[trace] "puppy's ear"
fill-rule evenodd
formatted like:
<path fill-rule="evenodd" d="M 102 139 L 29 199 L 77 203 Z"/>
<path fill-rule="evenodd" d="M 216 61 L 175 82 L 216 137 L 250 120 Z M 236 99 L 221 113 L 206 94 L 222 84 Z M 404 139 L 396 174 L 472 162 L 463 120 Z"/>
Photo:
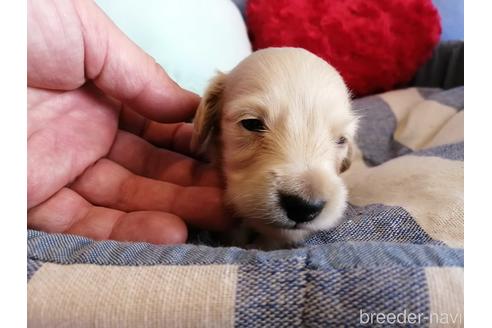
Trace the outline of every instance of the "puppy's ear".
<path fill-rule="evenodd" d="M 341 162 L 339 169 L 339 173 L 342 173 L 349 169 L 351 165 L 352 161 L 352 146 L 351 141 L 349 141 L 346 155 L 342 161 Z"/>
<path fill-rule="evenodd" d="M 220 131 L 221 103 L 222 94 L 224 89 L 224 84 L 226 75 L 219 72 L 217 76 L 212 79 L 198 107 L 195 117 L 193 121 L 194 125 L 194 129 L 191 144 L 191 149 L 193 153 L 202 155 L 207 151 L 209 147 L 214 145 L 215 141 L 214 139 L 218 137 Z"/>

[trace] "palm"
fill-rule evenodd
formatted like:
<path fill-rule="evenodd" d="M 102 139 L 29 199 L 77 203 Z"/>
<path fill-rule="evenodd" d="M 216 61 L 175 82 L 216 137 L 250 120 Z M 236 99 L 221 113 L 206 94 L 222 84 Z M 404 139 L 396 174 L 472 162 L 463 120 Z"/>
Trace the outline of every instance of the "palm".
<path fill-rule="evenodd" d="M 88 167 L 107 154 L 116 135 L 117 129 L 119 110 L 115 105 L 105 101 L 103 97 L 98 98 L 93 90 L 85 89 L 63 92 L 56 92 L 29 88 L 28 93 L 28 155 L 29 169 L 28 208 L 37 205 L 79 175 Z"/>

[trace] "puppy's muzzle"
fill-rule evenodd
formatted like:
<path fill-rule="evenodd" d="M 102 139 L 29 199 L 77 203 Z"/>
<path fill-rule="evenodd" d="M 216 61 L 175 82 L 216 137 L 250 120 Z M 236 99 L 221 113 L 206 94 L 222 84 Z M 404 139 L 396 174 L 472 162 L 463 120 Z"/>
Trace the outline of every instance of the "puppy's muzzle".
<path fill-rule="evenodd" d="M 326 203 L 326 200 L 307 200 L 299 196 L 280 192 L 279 195 L 279 203 L 282 208 L 285 212 L 287 217 L 291 220 L 298 224 L 309 222 L 315 219 L 320 213 L 323 209 Z"/>

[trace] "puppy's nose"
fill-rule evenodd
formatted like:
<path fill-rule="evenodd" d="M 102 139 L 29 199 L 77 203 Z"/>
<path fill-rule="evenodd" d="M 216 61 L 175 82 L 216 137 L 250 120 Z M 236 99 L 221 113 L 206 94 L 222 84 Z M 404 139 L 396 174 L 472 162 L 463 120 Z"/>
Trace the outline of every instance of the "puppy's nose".
<path fill-rule="evenodd" d="M 309 201 L 302 198 L 298 196 L 283 193 L 279 193 L 280 206 L 284 209 L 289 219 L 294 221 L 297 223 L 301 223 L 308 222 L 314 219 L 321 212 L 324 207 L 326 203 L 325 201 Z"/>

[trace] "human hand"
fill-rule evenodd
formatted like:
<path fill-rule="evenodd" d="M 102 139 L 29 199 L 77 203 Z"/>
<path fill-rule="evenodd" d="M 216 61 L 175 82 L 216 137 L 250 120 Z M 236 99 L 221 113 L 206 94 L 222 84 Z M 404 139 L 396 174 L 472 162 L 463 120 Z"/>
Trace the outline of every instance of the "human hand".
<path fill-rule="evenodd" d="M 83 235 L 91 238 L 139 241 L 168 244 L 185 242 L 187 237 L 186 223 L 192 226 L 214 230 L 224 230 L 230 223 L 223 209 L 221 179 L 214 169 L 188 156 L 192 129 L 190 124 L 176 123 L 191 117 L 200 99 L 196 95 L 182 89 L 170 79 L 162 68 L 123 34 L 91 0 L 54 1 L 28 1 L 28 227 L 49 232 L 63 232 Z"/>

